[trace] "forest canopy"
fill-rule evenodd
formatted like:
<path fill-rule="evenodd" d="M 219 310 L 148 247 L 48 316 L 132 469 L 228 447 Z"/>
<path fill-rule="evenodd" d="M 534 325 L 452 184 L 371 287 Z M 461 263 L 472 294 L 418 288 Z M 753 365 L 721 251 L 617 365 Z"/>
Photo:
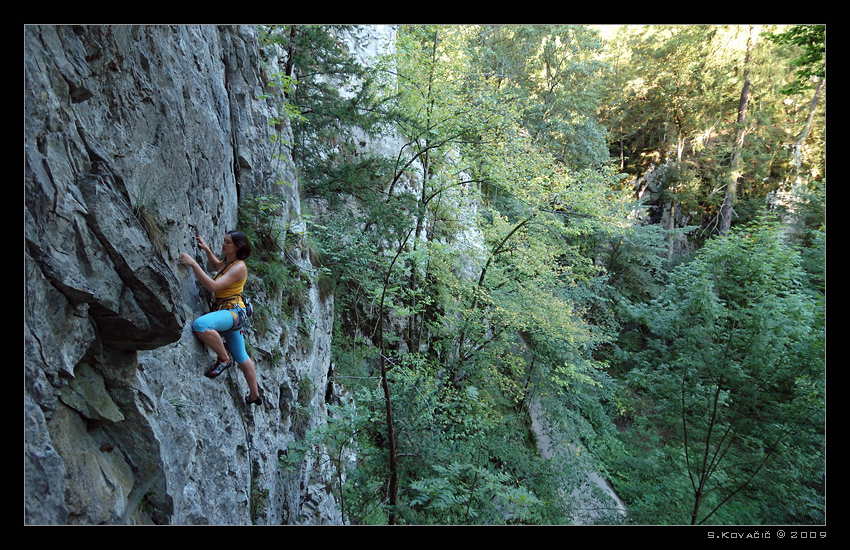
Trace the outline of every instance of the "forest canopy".
<path fill-rule="evenodd" d="M 573 495 L 588 468 L 603 473 L 624 502 L 629 513 L 599 511 L 595 523 L 668 524 L 820 524 L 825 522 L 825 26 L 660 25 L 605 27 L 554 25 L 399 25 L 394 51 L 364 67 L 353 61 L 340 38 L 353 30 L 342 26 L 283 25 L 263 27 L 263 39 L 281 53 L 280 101 L 293 127 L 292 152 L 301 180 L 308 231 L 285 238 L 307 240 L 320 267 L 318 284 L 335 296 L 334 369 L 348 399 L 330 404 L 330 421 L 296 442 L 282 467 L 313 456 L 331 462 L 340 474 L 335 491 L 350 524 L 570 524 L 578 505 Z M 544 459 L 533 424 L 542 413 L 558 435 L 569 434 L 569 453 Z"/>

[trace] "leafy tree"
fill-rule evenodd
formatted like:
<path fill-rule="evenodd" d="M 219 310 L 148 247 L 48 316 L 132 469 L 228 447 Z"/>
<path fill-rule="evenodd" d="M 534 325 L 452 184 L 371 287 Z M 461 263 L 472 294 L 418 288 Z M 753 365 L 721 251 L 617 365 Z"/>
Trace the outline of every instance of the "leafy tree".
<path fill-rule="evenodd" d="M 490 85 L 499 91 L 500 97 L 517 105 L 525 131 L 534 145 L 552 155 L 557 161 L 577 170 L 607 163 L 608 157 L 605 142 L 605 131 L 595 116 L 601 97 L 598 76 L 604 65 L 598 59 L 602 46 L 598 31 L 590 27 L 577 25 L 483 25 L 469 29 L 469 41 L 474 46 L 470 56 L 470 66 Z"/>
<path fill-rule="evenodd" d="M 790 96 L 804 94 L 814 87 L 814 91 L 808 104 L 806 120 L 802 128 L 796 136 L 793 145 L 794 155 L 792 164 L 799 173 L 803 160 L 803 145 L 809 138 L 825 86 L 825 25 L 795 25 L 780 33 L 766 33 L 765 38 L 774 43 L 796 47 L 798 55 L 790 61 L 791 66 L 797 68 L 793 80 L 781 89 L 781 93 Z M 823 149 L 822 139 L 818 139 L 811 149 L 818 151 Z M 826 156 L 821 151 L 818 156 Z M 821 167 L 818 172 L 824 173 Z M 824 163 L 821 161 L 812 165 Z"/>
<path fill-rule="evenodd" d="M 599 364 L 588 359 L 586 343 L 595 338 L 563 288 L 583 284 L 598 270 L 573 242 L 588 232 L 620 224 L 627 206 L 623 196 L 609 190 L 616 176 L 610 171 L 568 171 L 523 130 L 523 116 L 467 61 L 475 57 L 474 28 L 421 26 L 400 28 L 398 50 L 386 95 L 377 97 L 384 112 L 393 112 L 399 149 L 380 163 L 388 170 L 350 184 L 347 177 L 357 178 L 361 167 L 340 157 L 337 187 L 324 187 L 325 198 L 342 193 L 357 200 L 343 218 L 317 210 L 310 227 L 337 282 L 339 332 L 335 335 L 336 365 L 344 375 L 381 383 L 382 401 L 360 401 L 357 408 L 373 419 L 383 415 L 383 429 L 371 424 L 370 435 L 360 442 L 365 459 L 355 476 L 361 488 L 381 488 L 374 495 L 346 496 L 350 509 L 379 509 L 387 523 L 441 521 L 462 517 L 477 521 L 552 522 L 555 505 L 542 506 L 541 495 L 551 503 L 561 500 L 555 488 L 544 482 L 549 467 L 538 459 L 522 418 L 526 415 L 529 384 L 564 386 L 579 380 L 590 381 Z M 533 373 L 521 335 L 535 342 L 534 350 L 561 349 L 571 355 L 567 364 L 553 352 Z M 510 516 L 497 513 L 486 493 L 524 501 Z M 430 498 L 435 486 L 465 500 L 450 512 Z M 481 236 L 483 247 L 457 237 L 464 233 Z M 350 517 L 379 522 L 375 514 L 352 513 Z M 435 473 L 430 464 L 453 464 L 452 468 Z"/>
<path fill-rule="evenodd" d="M 782 32 L 770 32 L 765 35 L 768 40 L 778 44 L 791 44 L 800 47 L 800 54 L 792 60 L 792 65 L 798 68 L 795 73 L 795 79 L 781 91 L 786 94 L 790 95 L 813 88 L 813 82 L 820 83 L 825 77 L 826 37 L 825 25 L 795 25 Z"/>
<path fill-rule="evenodd" d="M 612 130 L 623 129 L 626 133 L 618 139 L 636 154 L 654 152 L 654 156 L 648 158 L 655 162 L 682 162 L 688 143 L 722 118 L 724 103 L 731 101 L 726 90 L 729 77 L 725 59 L 726 53 L 714 45 L 720 30 L 713 26 L 643 26 L 621 28 L 617 37 L 618 43 L 628 45 L 625 51 L 614 52 L 617 56 L 608 61 L 613 68 L 605 105 L 613 106 L 604 110 L 603 119 Z"/>
<path fill-rule="evenodd" d="M 373 178 L 385 176 L 387 169 L 384 159 L 373 155 L 360 155 L 356 145 L 363 135 L 369 136 L 382 132 L 388 122 L 375 99 L 374 72 L 362 66 L 353 59 L 340 37 L 355 30 L 350 25 L 275 25 L 263 27 L 261 37 L 264 43 L 278 48 L 282 56 L 280 69 L 272 83 L 280 87 L 293 115 L 289 117 L 293 132 L 293 142 L 288 144 L 289 153 L 300 170 L 304 197 L 333 198 L 339 191 L 354 193 L 371 191 Z"/>
<path fill-rule="evenodd" d="M 800 132 L 797 110 L 780 91 L 787 83 L 791 68 L 781 62 L 795 54 L 786 47 L 777 47 L 747 26 L 682 26 L 623 26 L 605 54 L 610 68 L 600 118 L 610 130 L 610 149 L 621 158 L 623 169 L 637 177 L 653 172 L 661 182 L 655 212 L 678 210 L 681 218 L 705 229 L 700 236 L 719 230 L 721 209 L 725 196 L 729 196 L 726 221 L 730 224 L 751 222 L 769 194 L 785 185 L 795 151 L 788 147 L 789 135 Z M 736 175 L 733 198 L 730 175 Z M 821 156 L 816 147 L 807 151 Z M 658 213 L 652 222 L 660 222 Z"/>
<path fill-rule="evenodd" d="M 815 343 L 820 337 L 813 321 L 817 306 L 803 286 L 799 254 L 782 242 L 777 224 L 761 221 L 709 242 L 693 261 L 677 268 L 665 293 L 658 299 L 639 309 L 639 317 L 651 334 L 646 366 L 636 368 L 630 375 L 631 386 L 652 402 L 653 423 L 663 436 L 665 460 L 677 465 L 666 474 L 675 476 L 679 467 L 689 483 L 688 500 L 680 502 L 676 514 L 661 521 L 703 523 L 711 521 L 737 523 L 743 518 L 727 515 L 736 513 L 731 501 L 772 500 L 771 495 L 780 494 L 785 498 L 800 489 L 789 508 L 811 497 L 819 471 L 797 471 L 803 464 L 787 460 L 810 451 L 823 459 L 823 429 L 822 418 L 824 362 Z M 744 522 L 761 523 L 775 521 L 776 517 L 745 517 Z M 677 497 L 684 500 L 681 479 L 670 484 L 678 487 Z M 773 485 L 778 475 L 793 487 Z M 822 512 L 810 511 L 816 519 Z M 801 475 L 806 481 L 795 481 Z"/>

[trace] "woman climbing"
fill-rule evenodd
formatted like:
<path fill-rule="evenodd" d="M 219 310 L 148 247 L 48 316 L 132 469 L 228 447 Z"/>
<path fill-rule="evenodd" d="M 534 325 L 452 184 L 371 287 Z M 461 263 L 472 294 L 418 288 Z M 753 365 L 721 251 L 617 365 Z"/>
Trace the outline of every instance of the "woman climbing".
<path fill-rule="evenodd" d="M 196 237 L 199 247 L 206 252 L 208 264 L 217 275 L 210 277 L 192 256 L 186 253 L 181 254 L 180 262 L 185 265 L 191 267 L 202 286 L 214 293 L 214 310 L 196 319 L 192 325 L 197 337 L 217 354 L 217 360 L 203 373 L 210 378 L 215 378 L 236 362 L 242 372 L 249 387 L 249 393 L 245 399 L 247 404 L 261 404 L 261 399 L 259 394 L 254 363 L 247 354 L 243 335 L 238 328 L 240 324 L 240 310 L 244 311 L 245 306 L 241 295 L 248 273 L 245 261 L 251 254 L 250 244 L 244 233 L 237 231 L 230 231 L 225 235 L 222 247 L 223 260 L 219 260 L 201 236 Z"/>

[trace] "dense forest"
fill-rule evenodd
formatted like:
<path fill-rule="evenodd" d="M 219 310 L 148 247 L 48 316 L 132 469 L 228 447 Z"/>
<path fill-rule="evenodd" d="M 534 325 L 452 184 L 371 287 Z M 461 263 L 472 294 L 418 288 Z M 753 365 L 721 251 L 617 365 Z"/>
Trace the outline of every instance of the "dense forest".
<path fill-rule="evenodd" d="M 344 27 L 281 25 L 261 28 L 265 50 L 281 52 L 269 81 L 293 127 L 292 155 L 299 174 L 305 219 L 299 227 L 276 227 L 273 201 L 259 196 L 245 202 L 241 216 L 257 251 L 250 266 L 262 282 L 296 303 L 311 279 L 335 300 L 334 381 L 346 388 L 346 398 L 330 405 L 330 422 L 303 435 L 280 466 L 317 451 L 338 469 L 337 499 L 349 524 L 558 524 L 567 522 L 578 462 L 567 456 L 544 461 L 530 427 L 531 409 L 539 406 L 559 429 L 573 438 L 628 506 L 628 517 L 602 513 L 600 523 L 669 524 L 823 524 L 825 520 L 825 26 L 625 26 L 606 28 L 566 25 L 399 26 L 395 50 L 365 68 L 352 61 L 339 37 Z M 309 247 L 318 272 L 305 274 L 279 259 L 293 242 Z"/>

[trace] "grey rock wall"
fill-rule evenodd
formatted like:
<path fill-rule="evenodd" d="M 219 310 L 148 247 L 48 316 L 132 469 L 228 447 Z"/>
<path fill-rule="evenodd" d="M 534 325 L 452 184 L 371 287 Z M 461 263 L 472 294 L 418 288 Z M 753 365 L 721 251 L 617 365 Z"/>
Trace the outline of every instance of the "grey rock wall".
<path fill-rule="evenodd" d="M 249 26 L 28 26 L 24 28 L 25 70 L 25 157 L 24 254 L 25 269 L 24 512 L 26 524 L 169 524 L 336 523 L 340 522 L 326 473 L 317 465 L 303 464 L 298 472 L 282 471 L 277 462 L 297 434 L 325 420 L 324 395 L 328 380 L 333 303 L 311 287 L 310 297 L 293 318 L 249 339 L 265 405 L 250 412 L 242 401 L 248 389 L 237 368 L 212 381 L 201 376 L 212 356 L 192 335 L 191 320 L 208 310 L 206 296 L 193 274 L 177 261 L 181 252 L 198 253 L 192 238 L 199 234 L 216 246 L 226 230 L 236 228 L 239 199 L 254 193 L 276 193 L 286 206 L 281 216 L 284 224 L 300 216 L 298 185 L 278 185 L 277 181 L 297 182 L 287 163 L 280 161 L 289 128 L 267 124 L 276 113 L 275 102 L 265 99 L 264 56 L 258 46 L 256 28 Z M 310 411 L 306 421 L 293 419 L 295 404 Z M 307 254 L 296 260 L 304 271 L 311 268 Z M 281 132 L 283 139 L 272 140 L 271 132 Z M 260 307 L 270 298 L 255 296 Z"/>

